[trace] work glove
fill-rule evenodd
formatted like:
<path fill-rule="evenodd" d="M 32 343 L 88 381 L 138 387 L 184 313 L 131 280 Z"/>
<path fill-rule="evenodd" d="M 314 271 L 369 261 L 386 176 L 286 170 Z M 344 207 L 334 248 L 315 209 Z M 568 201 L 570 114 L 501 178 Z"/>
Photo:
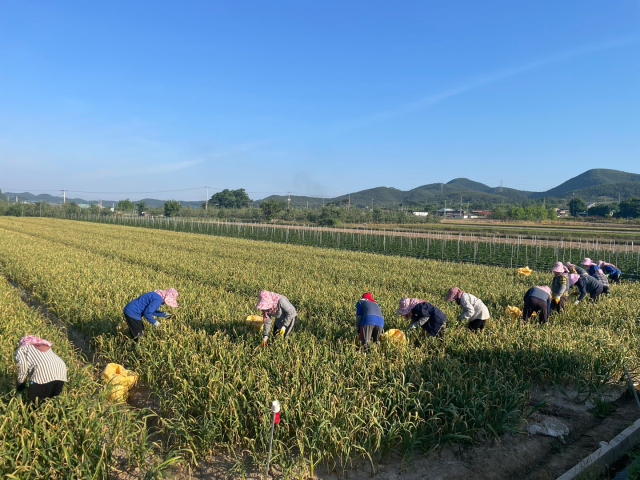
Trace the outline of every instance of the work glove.
<path fill-rule="evenodd" d="M 154 328 L 155 327 L 157 328 L 161 326 L 161 324 L 159 320 L 156 320 L 154 324 Z"/>
<path fill-rule="evenodd" d="M 560 298 L 556 298 L 554 299 L 556 303 L 559 303 Z"/>
<path fill-rule="evenodd" d="M 574 305 L 578 305 L 580 302 L 581 301 L 577 300 L 574 302 Z"/>
<path fill-rule="evenodd" d="M 283 327 L 278 331 L 277 336 L 284 337 L 285 333 L 285 328 Z"/>
<path fill-rule="evenodd" d="M 267 345 L 268 341 L 268 337 L 263 337 L 263 340 L 261 344 L 261 347 L 265 347 Z"/>
<path fill-rule="evenodd" d="M 16 391 L 18 392 L 22 392 L 26 387 L 26 382 L 21 383 L 16 386 Z"/>
<path fill-rule="evenodd" d="M 411 325 L 406 329 L 406 333 L 408 333 L 416 329 L 417 327 L 415 325 Z"/>
<path fill-rule="evenodd" d="M 171 318 L 175 315 L 171 314 L 166 314 L 164 318 L 167 319 Z"/>

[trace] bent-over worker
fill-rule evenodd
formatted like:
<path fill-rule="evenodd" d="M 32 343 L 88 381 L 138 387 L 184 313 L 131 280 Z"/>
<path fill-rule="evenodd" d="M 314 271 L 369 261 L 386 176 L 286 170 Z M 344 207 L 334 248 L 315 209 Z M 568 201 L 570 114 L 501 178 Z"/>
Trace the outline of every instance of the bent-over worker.
<path fill-rule="evenodd" d="M 597 280 L 603 285 L 603 294 L 608 295 L 610 290 L 609 281 L 607 277 L 600 267 L 594 264 L 589 267 L 588 271 L 590 276 L 594 277 Z"/>
<path fill-rule="evenodd" d="M 548 286 L 534 286 L 527 291 L 524 296 L 523 321 L 528 322 L 534 312 L 537 312 L 539 323 L 547 323 L 551 307 L 551 288 Z"/>
<path fill-rule="evenodd" d="M 276 336 L 280 336 L 286 339 L 293 330 L 297 317 L 297 311 L 286 297 L 277 293 L 264 290 L 259 292 L 259 300 L 256 308 L 262 311 L 264 327 L 263 328 L 263 340 L 261 346 L 266 346 L 270 335 L 272 323 L 271 316 L 275 316 L 275 324 Z"/>
<path fill-rule="evenodd" d="M 15 352 L 14 357 L 18 367 L 17 382 L 16 390 L 19 392 L 25 389 L 27 384 L 27 377 L 30 377 L 28 395 L 29 401 L 41 403 L 44 399 L 56 397 L 61 393 L 67 378 L 67 367 L 63 360 L 51 350 L 52 343 L 33 335 L 23 337 L 19 341 L 19 345 Z"/>
<path fill-rule="evenodd" d="M 409 332 L 419 327 L 426 331 L 431 336 L 436 336 L 440 338 L 444 338 L 446 331 L 446 314 L 430 303 L 420 299 L 403 297 L 400 301 L 397 313 L 412 321 L 406 331 Z"/>
<path fill-rule="evenodd" d="M 605 274 L 608 275 L 609 280 L 615 283 L 619 283 L 621 275 L 621 270 L 613 264 L 606 262 L 602 260 L 597 261 L 597 266 L 602 269 Z"/>
<path fill-rule="evenodd" d="M 569 277 L 569 286 L 576 286 L 579 291 L 580 295 L 578 299 L 574 302 L 577 306 L 583 298 L 584 298 L 588 292 L 592 301 L 597 302 L 599 297 L 603 291 L 603 285 L 595 278 L 589 275 L 581 276 L 572 273 Z"/>
<path fill-rule="evenodd" d="M 160 321 L 153 317 L 170 318 L 172 315 L 157 310 L 164 304 L 174 308 L 178 307 L 177 301 L 178 293 L 173 287 L 166 290 L 157 290 L 146 293 L 131 301 L 125 306 L 123 311 L 132 339 L 137 342 L 139 338 L 143 336 L 144 326 L 142 319 L 144 317 L 148 322 L 156 327 L 160 327 Z"/>
<path fill-rule="evenodd" d="M 464 320 L 468 321 L 468 328 L 474 332 L 481 331 L 484 329 L 486 322 L 490 317 L 489 311 L 485 304 L 478 298 L 470 294 L 465 292 L 455 285 L 446 293 L 444 300 L 446 302 L 454 301 L 462 307 L 462 312 L 457 318 L 459 321 Z"/>
<path fill-rule="evenodd" d="M 356 304 L 356 328 L 362 347 L 367 348 L 370 341 L 374 342 L 378 342 L 383 332 L 384 326 L 384 319 L 380 307 L 373 298 L 371 293 L 367 292 L 362 297 Z"/>
<path fill-rule="evenodd" d="M 564 307 L 568 296 L 569 287 L 567 277 L 565 270 L 569 269 L 560 262 L 556 261 L 552 270 L 554 277 L 551 286 L 551 309 L 560 312 L 564 311 Z"/>

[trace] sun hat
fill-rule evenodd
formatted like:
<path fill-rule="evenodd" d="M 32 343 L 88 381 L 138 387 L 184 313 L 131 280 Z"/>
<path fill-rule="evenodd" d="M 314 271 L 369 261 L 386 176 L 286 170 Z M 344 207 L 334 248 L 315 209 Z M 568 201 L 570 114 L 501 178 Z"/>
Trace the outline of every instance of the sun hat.
<path fill-rule="evenodd" d="M 559 274 L 565 273 L 565 268 L 561 262 L 557 261 L 556 263 L 555 261 L 552 271 L 554 273 L 561 273 Z"/>
<path fill-rule="evenodd" d="M 568 277 L 568 285 L 571 286 L 575 284 L 580 278 L 580 275 L 576 274 L 569 274 Z"/>

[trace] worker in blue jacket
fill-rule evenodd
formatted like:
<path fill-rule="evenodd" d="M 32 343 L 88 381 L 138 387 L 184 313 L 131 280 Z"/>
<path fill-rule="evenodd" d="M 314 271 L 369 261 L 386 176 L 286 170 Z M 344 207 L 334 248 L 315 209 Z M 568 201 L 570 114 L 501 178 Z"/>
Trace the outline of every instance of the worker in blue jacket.
<path fill-rule="evenodd" d="M 124 308 L 123 312 L 132 338 L 137 342 L 142 335 L 144 330 L 143 317 L 155 327 L 160 327 L 160 321 L 153 317 L 160 317 L 169 318 L 173 315 L 157 310 L 164 304 L 175 308 L 178 307 L 177 301 L 178 293 L 173 287 L 166 290 L 157 290 L 146 293 L 128 303 Z"/>
<path fill-rule="evenodd" d="M 603 270 L 608 277 L 611 282 L 618 283 L 620 282 L 621 270 L 613 264 L 600 260 L 597 262 L 597 266 Z"/>
<path fill-rule="evenodd" d="M 410 332 L 420 327 L 431 336 L 444 339 L 446 330 L 446 314 L 432 304 L 421 299 L 403 297 L 400 301 L 397 313 L 411 322 L 406 331 Z"/>
<path fill-rule="evenodd" d="M 362 347 L 368 348 L 369 342 L 378 342 L 383 332 L 384 326 L 384 319 L 380 308 L 373 298 L 371 293 L 367 292 L 362 297 L 356 304 L 356 328 Z"/>

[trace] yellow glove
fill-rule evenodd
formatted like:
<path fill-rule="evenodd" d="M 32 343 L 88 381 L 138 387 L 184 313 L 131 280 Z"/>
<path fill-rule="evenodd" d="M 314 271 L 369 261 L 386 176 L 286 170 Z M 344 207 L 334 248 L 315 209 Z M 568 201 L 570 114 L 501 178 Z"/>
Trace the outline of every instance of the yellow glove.
<path fill-rule="evenodd" d="M 560 298 L 559 300 L 559 298 L 555 298 L 555 302 L 558 303 L 559 303 Z"/>
<path fill-rule="evenodd" d="M 283 327 L 278 331 L 277 336 L 279 336 L 284 337 L 285 332 L 285 328 Z"/>

